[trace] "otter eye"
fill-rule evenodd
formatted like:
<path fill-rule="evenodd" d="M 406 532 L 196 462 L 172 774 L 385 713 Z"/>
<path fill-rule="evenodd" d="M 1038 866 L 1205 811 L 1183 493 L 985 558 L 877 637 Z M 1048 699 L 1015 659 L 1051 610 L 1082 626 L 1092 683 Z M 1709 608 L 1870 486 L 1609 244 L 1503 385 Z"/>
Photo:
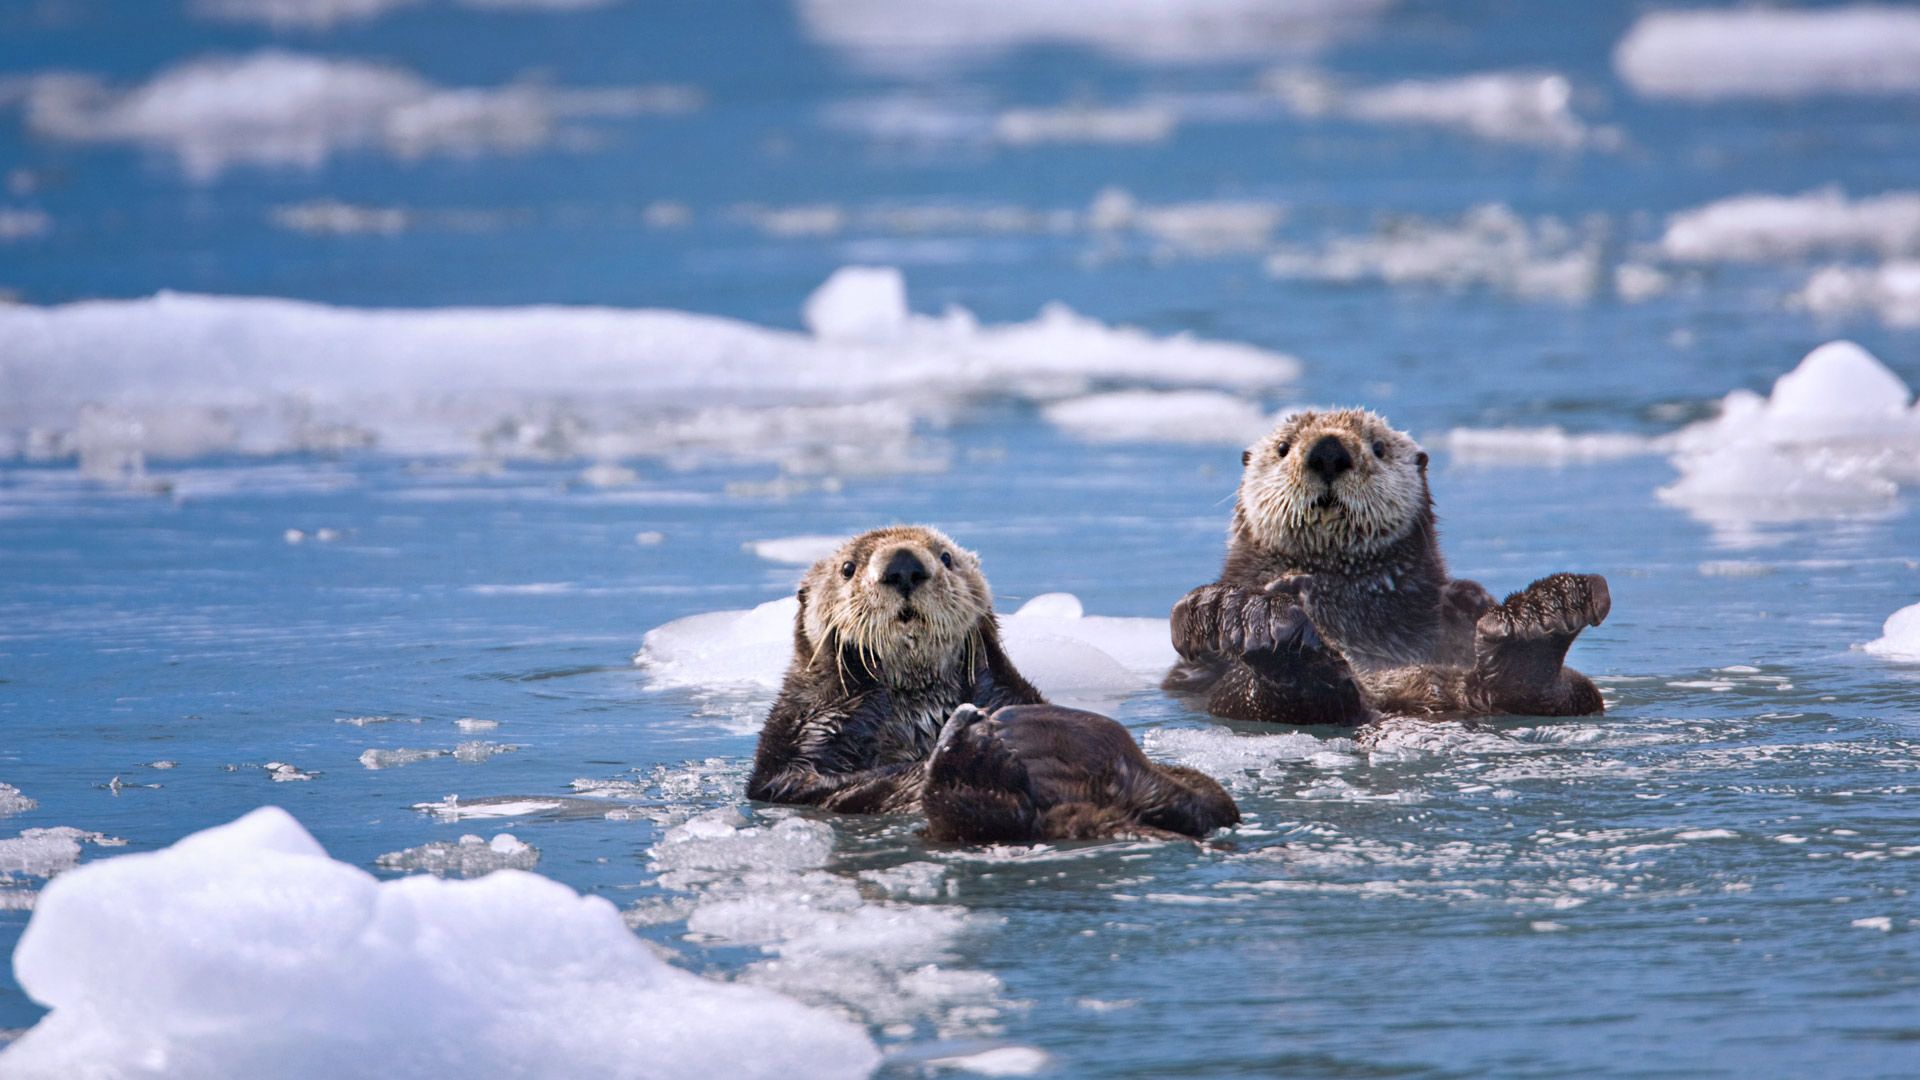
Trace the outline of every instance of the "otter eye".
<path fill-rule="evenodd" d="M 854 575 L 856 567 L 854 561 L 846 561 L 841 568 L 841 573 L 844 578 L 850 578 Z"/>
<path fill-rule="evenodd" d="M 1277 448 L 1277 456 L 1285 459 L 1291 447 L 1291 443 L 1282 441 Z"/>
<path fill-rule="evenodd" d="M 1386 455 L 1386 447 L 1383 441 L 1377 440 L 1372 442 L 1371 448 L 1374 455 L 1378 458 L 1384 459 Z"/>
<path fill-rule="evenodd" d="M 943 551 L 940 556 L 940 560 L 944 567 L 951 569 L 953 565 L 953 561 L 951 552 Z"/>

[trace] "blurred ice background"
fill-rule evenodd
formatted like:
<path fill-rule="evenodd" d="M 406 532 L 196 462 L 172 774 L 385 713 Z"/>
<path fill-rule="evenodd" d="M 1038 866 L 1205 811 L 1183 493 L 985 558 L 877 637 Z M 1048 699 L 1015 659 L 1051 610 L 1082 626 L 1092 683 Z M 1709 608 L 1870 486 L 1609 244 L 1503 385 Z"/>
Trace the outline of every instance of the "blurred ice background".
<path fill-rule="evenodd" d="M 181 0 L 0 0 L 0 880 L 0 1025 L 9 1075 L 257 1075 L 599 1072 L 755 1075 L 799 1057 L 851 1075 L 1774 1074 L 1911 1072 L 1920 621 L 1920 9 L 1897 5 L 1701 6 L 1356 0 L 789 0 Z M 1425 441 L 1453 568 L 1503 592 L 1555 568 L 1607 572 L 1619 603 L 1574 653 L 1610 698 L 1604 722 L 1398 725 L 1379 741 L 1218 726 L 1153 691 L 1171 601 L 1215 571 L 1241 447 L 1287 408 L 1366 404 Z M 1159 756 L 1220 775 L 1249 815 L 1219 849 L 929 850 L 903 821 L 829 820 L 743 804 L 744 764 L 782 662 L 794 578 L 838 536 L 897 520 L 930 521 L 984 556 L 1017 659 L 1054 696 L 1113 711 Z M 216 969 L 196 941 L 231 943 Z"/>

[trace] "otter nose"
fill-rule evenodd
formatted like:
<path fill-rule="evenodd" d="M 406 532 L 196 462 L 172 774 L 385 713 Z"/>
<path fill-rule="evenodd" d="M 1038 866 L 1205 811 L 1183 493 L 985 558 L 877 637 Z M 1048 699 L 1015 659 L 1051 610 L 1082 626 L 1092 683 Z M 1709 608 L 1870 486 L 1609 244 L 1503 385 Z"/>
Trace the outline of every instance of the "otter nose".
<path fill-rule="evenodd" d="M 894 553 L 889 560 L 881 580 L 882 584 L 898 589 L 903 596 L 910 596 L 914 590 L 926 582 L 930 576 L 925 566 L 910 551 L 903 549 Z"/>
<path fill-rule="evenodd" d="M 1326 482 L 1331 483 L 1341 474 L 1353 468 L 1353 460 L 1345 445 L 1336 435 L 1326 435 L 1316 442 L 1309 451 L 1306 461 L 1307 468 L 1322 477 Z"/>

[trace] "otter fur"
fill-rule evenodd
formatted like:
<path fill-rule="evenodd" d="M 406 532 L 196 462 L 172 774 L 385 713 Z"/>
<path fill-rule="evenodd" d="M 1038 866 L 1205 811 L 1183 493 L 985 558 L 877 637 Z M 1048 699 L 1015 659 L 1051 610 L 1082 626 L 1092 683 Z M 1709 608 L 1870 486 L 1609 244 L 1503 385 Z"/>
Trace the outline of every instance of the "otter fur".
<path fill-rule="evenodd" d="M 1207 693 L 1209 711 L 1227 718 L 1306 724 L 1357 725 L 1384 713 L 1424 715 L 1582 715 L 1602 712 L 1603 702 L 1590 680 L 1562 664 L 1567 650 L 1580 631 L 1605 619 L 1611 605 L 1606 580 L 1598 575 L 1553 574 L 1498 602 L 1478 582 L 1451 578 L 1440 550 L 1427 473 L 1428 457 L 1411 438 L 1370 411 L 1351 409 L 1293 414 L 1247 451 L 1221 579 L 1189 592 L 1172 610 L 1172 635 L 1182 660 L 1166 678 L 1167 689 Z"/>
<path fill-rule="evenodd" d="M 1160 839 L 1197 838 L 1241 820 L 1236 804 L 1216 781 L 1193 769 L 1149 762 L 1124 726 L 1100 714 L 1046 705 L 1005 706 L 990 714 L 966 705 L 957 710 L 945 726 L 928 764 L 923 802 L 928 821 L 926 837 L 940 842 L 995 843 L 1122 838 Z"/>
<path fill-rule="evenodd" d="M 990 592 L 976 556 L 932 528 L 901 526 L 874 530 L 853 538 L 809 570 L 799 587 L 792 662 L 762 730 L 747 791 L 754 800 L 819 806 L 850 813 L 909 811 L 918 807 L 927 758 L 948 717 L 962 704 L 991 709 L 1006 705 L 1042 703 L 1043 697 L 1016 671 L 1001 645 Z"/>

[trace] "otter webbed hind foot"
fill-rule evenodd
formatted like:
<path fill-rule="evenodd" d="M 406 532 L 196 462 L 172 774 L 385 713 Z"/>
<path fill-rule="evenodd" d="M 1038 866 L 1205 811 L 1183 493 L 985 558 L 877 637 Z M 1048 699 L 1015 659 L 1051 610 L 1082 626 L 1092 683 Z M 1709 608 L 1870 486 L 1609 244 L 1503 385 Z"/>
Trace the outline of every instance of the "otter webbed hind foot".
<path fill-rule="evenodd" d="M 928 817 L 927 838 L 938 842 L 999 843 L 1132 837 L 1165 838 L 1172 834 L 1196 838 L 1239 819 L 1238 809 L 1217 782 L 1190 770 L 1157 766 L 1145 757 L 1124 727 L 1100 714 L 1043 705 L 1006 706 L 990 715 L 965 705 L 951 716 L 930 759 L 922 803 Z"/>
<path fill-rule="evenodd" d="M 1483 615 L 1476 624 L 1473 677 L 1493 709 L 1503 712 L 1538 715 L 1586 715 L 1604 711 L 1598 691 L 1584 675 L 1563 666 L 1572 642 L 1588 627 L 1601 625 L 1611 611 L 1611 596 L 1604 576 L 1558 573 L 1535 581 Z"/>

